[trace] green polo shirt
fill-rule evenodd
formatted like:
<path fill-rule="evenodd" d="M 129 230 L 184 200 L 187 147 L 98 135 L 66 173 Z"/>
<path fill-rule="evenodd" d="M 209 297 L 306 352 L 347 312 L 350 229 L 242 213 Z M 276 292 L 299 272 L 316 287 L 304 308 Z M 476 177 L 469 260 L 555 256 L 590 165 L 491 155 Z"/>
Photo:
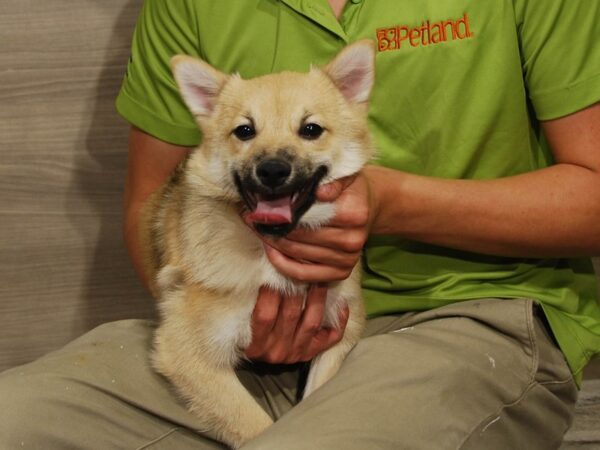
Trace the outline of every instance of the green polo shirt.
<path fill-rule="evenodd" d="M 224 72 L 238 72 L 245 78 L 285 69 L 306 71 L 311 64 L 323 64 L 332 58 L 345 44 L 368 37 L 377 43 L 376 82 L 370 105 L 369 122 L 380 155 L 375 163 L 416 174 L 453 179 L 492 179 L 524 173 L 551 165 L 552 160 L 537 121 L 557 118 L 582 109 L 600 100 L 600 3 L 595 0 L 417 0 L 349 0 L 338 22 L 325 0 L 146 0 L 133 37 L 132 56 L 117 104 L 118 112 L 134 125 L 167 142 L 191 146 L 201 142 L 201 134 L 179 96 L 168 65 L 173 54 L 197 55 Z M 578 381 L 587 361 L 600 351 L 600 313 L 595 276 L 589 260 L 503 258 L 463 252 L 393 237 L 371 237 L 364 252 L 364 295 L 369 315 L 428 309 L 457 301 L 480 298 L 532 298 L 541 303 L 556 336 Z"/>

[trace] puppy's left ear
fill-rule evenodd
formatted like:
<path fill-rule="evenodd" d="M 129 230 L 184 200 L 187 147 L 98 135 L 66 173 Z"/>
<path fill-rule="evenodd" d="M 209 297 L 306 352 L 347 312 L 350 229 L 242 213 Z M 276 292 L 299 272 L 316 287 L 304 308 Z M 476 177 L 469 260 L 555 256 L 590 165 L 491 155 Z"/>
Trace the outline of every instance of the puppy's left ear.
<path fill-rule="evenodd" d="M 349 101 L 357 103 L 363 103 L 367 102 L 374 82 L 375 64 L 375 50 L 374 43 L 370 40 L 361 40 L 347 46 L 328 64 L 323 69 L 342 93 Z"/>

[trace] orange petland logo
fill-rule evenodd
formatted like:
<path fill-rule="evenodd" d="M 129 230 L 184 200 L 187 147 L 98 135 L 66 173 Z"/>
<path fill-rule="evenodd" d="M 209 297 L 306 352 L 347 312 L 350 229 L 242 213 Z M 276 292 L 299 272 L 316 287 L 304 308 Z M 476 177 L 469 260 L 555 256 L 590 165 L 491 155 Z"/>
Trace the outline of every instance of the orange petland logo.
<path fill-rule="evenodd" d="M 402 25 L 378 29 L 376 30 L 378 46 L 379 51 L 399 50 L 404 46 L 410 45 L 412 47 L 428 46 L 454 40 L 471 39 L 474 35 L 470 28 L 469 17 L 466 12 L 462 18 L 455 20 L 450 19 L 443 21 L 432 23 L 428 20 L 419 26 L 413 27 Z"/>

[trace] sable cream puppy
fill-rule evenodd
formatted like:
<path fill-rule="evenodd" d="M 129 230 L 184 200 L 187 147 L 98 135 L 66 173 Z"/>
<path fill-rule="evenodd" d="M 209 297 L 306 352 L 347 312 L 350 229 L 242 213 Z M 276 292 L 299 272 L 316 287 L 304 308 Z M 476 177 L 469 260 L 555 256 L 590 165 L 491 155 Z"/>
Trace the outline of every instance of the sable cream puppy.
<path fill-rule="evenodd" d="M 156 332 L 153 362 L 157 370 L 171 380 L 207 433 L 236 449 L 264 430 L 273 422 L 239 382 L 234 371 L 252 339 L 251 316 L 260 286 L 266 285 L 286 293 L 306 294 L 308 286 L 287 278 L 276 271 L 265 256 L 261 241 L 244 224 L 240 214 L 245 214 L 259 233 L 282 237 L 298 226 L 318 227 L 330 220 L 335 213 L 333 205 L 315 202 L 315 191 L 319 185 L 358 172 L 374 153 L 367 125 L 367 103 L 374 76 L 374 47 L 369 41 L 360 41 L 345 48 L 325 68 L 313 68 L 307 73 L 284 72 L 245 80 L 237 75 L 225 75 L 201 60 L 185 56 L 173 57 L 173 71 L 183 99 L 196 119 L 203 135 L 202 143 L 176 170 L 170 179 L 148 202 L 142 221 L 141 234 L 146 266 L 154 293 L 159 299 L 161 322 Z M 329 285 L 323 326 L 336 326 L 340 309 L 347 305 L 351 313 L 341 342 L 313 359 L 305 392 L 307 396 L 333 376 L 362 333 L 365 319 L 360 290 L 360 267 L 355 267 L 349 279 Z"/>

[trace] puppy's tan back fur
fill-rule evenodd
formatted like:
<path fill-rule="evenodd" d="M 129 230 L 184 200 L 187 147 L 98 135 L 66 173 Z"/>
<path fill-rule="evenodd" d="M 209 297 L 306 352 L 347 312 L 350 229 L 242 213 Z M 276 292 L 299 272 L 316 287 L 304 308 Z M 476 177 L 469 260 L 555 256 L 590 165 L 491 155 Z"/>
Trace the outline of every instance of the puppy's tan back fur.
<path fill-rule="evenodd" d="M 360 42 L 346 48 L 325 69 L 313 69 L 306 74 L 288 72 L 247 80 L 222 74 L 203 62 L 186 57 L 174 58 L 174 72 L 184 99 L 197 120 L 203 134 L 203 142 L 149 201 L 143 215 L 140 238 L 145 249 L 144 262 L 159 304 L 162 319 L 156 333 L 153 359 L 156 369 L 171 380 L 199 420 L 200 427 L 213 437 L 236 449 L 270 425 L 272 420 L 237 380 L 234 370 L 252 339 L 250 323 L 259 288 L 268 285 L 283 292 L 305 294 L 308 286 L 282 276 L 269 263 L 260 240 L 246 226 L 240 216 L 256 196 L 269 210 L 271 198 L 251 193 L 244 199 L 244 183 L 257 183 L 256 166 L 271 158 L 287 158 L 291 172 L 290 176 L 322 183 L 356 173 L 372 156 L 372 146 L 366 122 L 367 100 L 373 81 L 373 45 L 367 42 Z M 305 392 L 307 396 L 334 375 L 346 355 L 360 338 L 364 325 L 364 312 L 360 292 L 360 268 L 356 267 L 349 279 L 329 285 L 324 325 L 336 326 L 340 309 L 348 304 L 350 316 L 342 341 L 313 360 Z M 335 212 L 332 205 L 315 203 L 302 216 L 294 209 L 300 200 L 289 200 L 292 215 L 298 213 L 299 226 L 319 227 L 332 218 Z M 324 131 L 316 138 L 308 138 L 299 131 L 306 123 L 317 123 Z M 255 133 L 251 139 L 237 138 L 236 129 L 251 126 Z M 308 188 L 302 187 L 291 199 L 305 198 Z"/>

